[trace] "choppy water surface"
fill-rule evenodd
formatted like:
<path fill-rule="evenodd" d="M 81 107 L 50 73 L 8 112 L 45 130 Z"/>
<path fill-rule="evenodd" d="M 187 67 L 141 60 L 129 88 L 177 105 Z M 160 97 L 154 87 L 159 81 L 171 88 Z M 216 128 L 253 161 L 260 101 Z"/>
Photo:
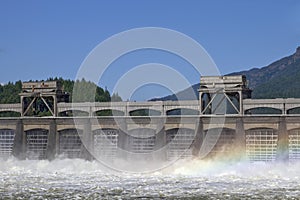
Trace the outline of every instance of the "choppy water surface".
<path fill-rule="evenodd" d="M 189 198 L 218 199 L 300 199 L 300 164 L 296 163 L 287 165 L 282 164 L 260 163 L 226 163 L 190 160 L 182 161 L 163 171 L 147 174 L 113 173 L 103 169 L 99 163 L 86 161 L 75 159 L 71 160 L 37 161 L 28 160 L 22 161 L 18 161 L 14 159 L 0 162 L 0 199 L 115 199 L 176 199 Z"/>

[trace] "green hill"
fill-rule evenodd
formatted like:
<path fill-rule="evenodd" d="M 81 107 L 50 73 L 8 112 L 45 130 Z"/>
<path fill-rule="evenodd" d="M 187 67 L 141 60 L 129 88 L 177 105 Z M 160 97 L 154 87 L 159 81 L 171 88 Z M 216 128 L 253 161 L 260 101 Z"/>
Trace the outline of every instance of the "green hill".
<path fill-rule="evenodd" d="M 245 75 L 249 83 L 249 88 L 253 89 L 252 98 L 300 98 L 300 48 L 299 46 L 294 54 L 283 58 L 276 61 L 267 66 L 260 68 L 255 68 L 245 71 L 231 73 L 226 75 Z M 194 99 L 195 94 L 198 98 L 198 91 L 200 83 L 199 83 L 176 94 L 171 95 L 160 98 L 152 99 L 153 100 L 160 100 L 164 101 L 169 100 L 177 100 L 176 96 L 183 100 L 190 100 Z"/>
<path fill-rule="evenodd" d="M 87 81 L 83 80 L 78 80 L 76 81 L 77 89 L 85 93 L 85 94 L 80 96 L 82 97 L 74 100 L 74 102 L 83 101 L 109 102 L 110 101 L 121 101 L 121 98 L 116 94 L 110 95 L 109 91 L 105 90 L 93 83 L 88 81 Z M 0 102 L 1 104 L 12 103 L 20 103 L 20 99 L 19 94 L 21 92 L 22 88 L 22 81 L 16 81 L 15 83 L 11 82 L 8 83 L 3 85 L 0 85 Z M 56 80 L 60 81 L 63 85 L 64 91 L 69 93 L 70 95 L 70 101 L 72 101 L 72 99 L 73 95 L 72 95 L 74 84 L 75 86 L 75 81 L 68 79 L 68 80 L 61 78 L 50 78 L 45 81 L 51 81 Z M 87 94 L 92 91 L 96 91 L 95 95 L 95 99 L 91 99 L 89 98 L 94 95 L 90 94 Z M 84 100 L 82 96 L 86 97 Z M 76 99 L 76 94 L 75 97 Z"/>
<path fill-rule="evenodd" d="M 238 72 L 230 74 L 228 75 L 245 75 L 249 81 L 249 87 L 253 89 L 252 98 L 300 98 L 300 47 L 298 47 L 296 51 L 293 55 L 283 58 L 265 67 L 258 69 L 257 68 L 246 71 Z"/>

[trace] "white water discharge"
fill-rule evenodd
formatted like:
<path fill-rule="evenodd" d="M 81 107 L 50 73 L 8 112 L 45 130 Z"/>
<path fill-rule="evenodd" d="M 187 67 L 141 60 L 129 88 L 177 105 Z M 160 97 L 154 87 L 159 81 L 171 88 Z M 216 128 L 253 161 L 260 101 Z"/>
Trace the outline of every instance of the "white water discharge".
<path fill-rule="evenodd" d="M 271 163 L 250 163 L 246 162 L 232 163 L 227 163 L 215 161 L 181 160 L 170 167 L 161 171 L 145 174 L 131 174 L 108 171 L 95 161 L 86 161 L 78 159 L 57 159 L 51 162 L 44 160 L 28 160 L 20 161 L 13 158 L 0 162 L 0 199 L 134 199 L 138 198 L 143 199 L 181 199 L 183 198 L 208 199 L 300 199 L 300 163 L 281 164 Z"/>

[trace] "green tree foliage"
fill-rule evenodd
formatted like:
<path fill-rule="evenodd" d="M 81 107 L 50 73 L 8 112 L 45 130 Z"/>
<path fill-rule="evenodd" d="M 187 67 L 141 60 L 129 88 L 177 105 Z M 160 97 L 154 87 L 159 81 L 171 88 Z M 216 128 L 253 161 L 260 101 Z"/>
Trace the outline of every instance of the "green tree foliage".
<path fill-rule="evenodd" d="M 300 78 L 299 80 L 300 74 L 300 59 L 298 60 L 290 63 L 279 75 L 266 81 L 265 83 L 261 84 L 253 90 L 253 98 L 300 98 Z"/>
<path fill-rule="evenodd" d="M 107 102 L 111 101 L 111 97 L 109 91 L 98 86 L 94 83 L 84 80 L 85 79 L 75 81 L 68 79 L 59 78 L 49 78 L 45 81 L 59 81 L 62 83 L 64 91 L 70 93 L 70 101 L 72 101 L 72 97 L 75 97 L 74 102 Z M 22 91 L 22 81 L 18 81 L 14 83 L 10 82 L 0 86 L 0 104 L 16 103 L 20 103 L 20 99 L 19 95 Z M 115 100 L 122 100 L 117 94 L 113 95 Z M 79 93 L 73 95 L 73 89 L 77 92 Z M 38 82 L 37 80 L 34 82 Z"/>
<path fill-rule="evenodd" d="M 14 83 L 12 82 L 8 82 L 8 83 L 4 85 L 0 85 L 0 103 L 4 104 L 5 103 L 20 103 L 20 99 L 19 94 L 21 92 L 22 86 L 22 82 L 20 81 L 18 81 Z"/>
<path fill-rule="evenodd" d="M 106 102 L 111 101 L 110 93 L 106 90 L 104 90 L 93 83 L 89 81 L 83 79 L 80 81 L 76 81 L 73 86 L 73 91 L 71 91 L 71 93 L 74 92 L 71 96 L 73 102 Z"/>
<path fill-rule="evenodd" d="M 113 93 L 113 95 L 111 97 L 111 101 L 114 102 L 121 102 L 122 100 L 122 98 L 117 94 L 119 93 Z"/>

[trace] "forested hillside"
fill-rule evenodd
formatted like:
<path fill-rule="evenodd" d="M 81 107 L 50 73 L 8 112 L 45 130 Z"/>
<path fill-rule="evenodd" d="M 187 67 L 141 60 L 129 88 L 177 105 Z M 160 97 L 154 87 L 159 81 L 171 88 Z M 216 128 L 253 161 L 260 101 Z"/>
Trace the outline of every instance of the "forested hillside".
<path fill-rule="evenodd" d="M 278 60 L 274 62 L 267 66 L 260 68 L 253 68 L 249 70 L 245 71 L 231 73 L 227 75 L 245 75 L 249 83 L 249 88 L 253 89 L 252 98 L 300 98 L 300 47 L 298 47 L 295 53 L 291 55 Z M 198 91 L 200 84 L 198 83 L 176 94 L 170 95 L 165 97 L 152 99 L 154 101 L 177 100 L 176 96 L 184 100 L 192 100 L 196 95 L 198 98 Z"/>
<path fill-rule="evenodd" d="M 20 81 L 18 81 L 14 83 L 12 82 L 10 82 L 4 85 L 0 85 L 0 102 L 1 104 L 6 103 L 18 103 L 20 102 L 20 98 L 18 94 L 21 92 L 22 86 L 22 82 Z"/>
<path fill-rule="evenodd" d="M 243 71 L 230 74 L 228 75 L 245 75 L 249 81 L 249 85 L 253 90 L 252 98 L 300 98 L 300 47 L 298 47 L 295 53 L 291 55 L 274 62 L 267 66 L 259 69 L 255 68 L 247 71 Z"/>
<path fill-rule="evenodd" d="M 77 91 L 81 91 L 80 97 L 75 95 L 73 96 L 75 97 L 74 102 L 83 101 L 81 102 L 88 101 L 104 102 L 113 101 L 121 101 L 122 99 L 116 94 L 110 95 L 109 91 L 105 90 L 93 83 L 88 81 L 83 80 L 79 81 L 77 80 L 75 85 L 75 81 L 71 80 L 70 79 L 66 80 L 62 78 L 50 78 L 45 81 L 50 81 L 57 80 L 62 82 L 64 91 L 69 93 L 70 95 L 70 101 L 72 101 L 73 93 L 72 95 L 74 85 L 78 86 Z M 0 103 L 4 104 L 9 103 L 19 103 L 20 101 L 19 93 L 21 92 L 22 88 L 22 82 L 20 81 L 14 82 L 16 83 L 10 82 L 4 85 L 0 85 Z M 96 91 L 95 96 L 95 99 L 91 99 L 94 95 L 90 93 Z"/>

